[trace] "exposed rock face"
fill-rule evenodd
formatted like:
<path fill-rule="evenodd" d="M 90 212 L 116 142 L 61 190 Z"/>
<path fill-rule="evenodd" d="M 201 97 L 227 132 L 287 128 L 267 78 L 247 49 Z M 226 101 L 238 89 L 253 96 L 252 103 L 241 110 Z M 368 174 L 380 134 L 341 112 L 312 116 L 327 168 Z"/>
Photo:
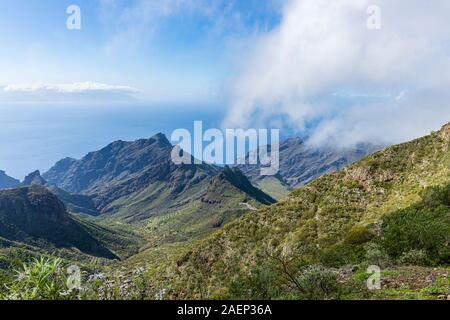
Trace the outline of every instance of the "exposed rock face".
<path fill-rule="evenodd" d="M 42 177 L 39 170 L 37 170 L 27 175 L 22 183 L 23 186 L 39 185 L 42 186 L 46 185 L 48 183 Z"/>
<path fill-rule="evenodd" d="M 450 141 L 450 123 L 445 125 L 444 125 L 441 130 L 440 132 L 440 136 L 446 141 Z"/>
<path fill-rule="evenodd" d="M 36 185 L 32 185 L 15 189 L 11 189 L 0 191 L 0 238 L 20 242 L 34 246 L 54 246 L 60 248 L 76 248 L 81 251 L 90 254 L 110 258 L 115 258 L 115 255 L 105 248 L 96 240 L 77 222 L 69 216 L 64 205 L 56 196 L 51 193 L 44 187 Z"/>
<path fill-rule="evenodd" d="M 345 170 L 346 174 L 353 179 L 356 180 L 366 187 L 369 187 L 377 183 L 383 183 L 391 181 L 395 179 L 395 174 L 388 170 L 377 169 L 369 167 L 356 167 L 350 168 Z"/>
<path fill-rule="evenodd" d="M 0 171 L 0 189 L 7 188 L 12 188 L 18 186 L 20 183 L 20 181 L 11 177 L 7 175 L 5 171 L 1 170 Z"/>

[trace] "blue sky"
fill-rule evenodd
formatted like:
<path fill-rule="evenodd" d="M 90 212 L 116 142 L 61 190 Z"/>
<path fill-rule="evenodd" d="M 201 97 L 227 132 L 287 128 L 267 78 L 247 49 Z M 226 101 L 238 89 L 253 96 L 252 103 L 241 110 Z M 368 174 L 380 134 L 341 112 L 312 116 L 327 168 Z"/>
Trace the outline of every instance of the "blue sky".
<path fill-rule="evenodd" d="M 230 0 L 69 0 L 2 0 L 0 15 L 0 135 L 5 138 L 0 140 L 0 168 L 20 179 L 37 168 L 44 172 L 59 159 L 67 156 L 79 158 L 90 151 L 98 149 L 115 140 L 130 140 L 148 137 L 160 131 L 170 135 L 171 130 L 181 127 L 189 128 L 194 120 L 203 120 L 205 125 L 218 126 L 225 114 L 223 89 L 235 67 L 235 49 L 248 47 L 248 40 L 275 27 L 280 19 L 282 0 L 271 0 L 263 3 L 257 0 L 234 1 Z M 81 30 L 68 30 L 66 26 L 68 5 L 78 5 L 81 10 Z"/>
<path fill-rule="evenodd" d="M 194 120 L 204 120 L 207 126 L 234 128 L 279 128 L 283 134 L 307 136 L 307 142 L 315 146 L 351 147 L 360 142 L 398 143 L 424 135 L 450 121 L 450 19 L 450 0 L 395 0 L 45 0 L 0 0 L 0 168 L 19 178 L 36 169 L 46 170 L 59 159 L 68 156 L 78 158 L 117 139 L 129 140 L 148 137 L 160 131 L 170 135 L 172 129 L 183 127 L 189 129 Z M 67 30 L 68 5 L 78 5 L 81 10 L 81 30 Z M 368 21 L 378 20 L 377 28 L 371 28 Z"/>
<path fill-rule="evenodd" d="M 272 29 L 279 20 L 281 1 L 262 2 L 254 0 L 237 1 L 223 0 L 210 1 L 206 0 L 191 1 L 187 0 L 137 0 L 133 1 L 119 0 L 51 0 L 47 1 L 31 0 L 3 0 L 0 12 L 0 40 L 3 44 L 0 49 L 0 85 L 48 83 L 55 84 L 83 82 L 91 82 L 133 87 L 140 93 L 132 95 L 141 101 L 160 102 L 215 102 L 220 96 L 220 91 L 232 68 L 229 48 L 242 39 Z M 66 8 L 73 3 L 81 8 L 82 29 L 69 31 L 66 27 Z M 23 100 L 32 99 L 15 94 L 12 99 L 10 95 L 4 99 Z"/>

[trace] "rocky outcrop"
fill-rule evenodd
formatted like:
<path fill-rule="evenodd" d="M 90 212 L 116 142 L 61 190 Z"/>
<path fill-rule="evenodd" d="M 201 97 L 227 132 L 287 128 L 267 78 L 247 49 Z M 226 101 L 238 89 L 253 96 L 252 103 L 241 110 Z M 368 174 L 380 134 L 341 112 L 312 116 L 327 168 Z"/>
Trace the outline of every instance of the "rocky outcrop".
<path fill-rule="evenodd" d="M 25 177 L 25 178 L 21 185 L 24 186 L 38 185 L 43 186 L 47 184 L 47 181 L 43 178 L 42 177 L 39 170 L 36 170 Z"/>
<path fill-rule="evenodd" d="M 444 125 L 440 131 L 440 135 L 442 139 L 446 141 L 450 141 L 450 123 L 445 125 Z"/>
<path fill-rule="evenodd" d="M 367 187 L 371 186 L 375 184 L 388 182 L 395 179 L 395 174 L 388 170 L 377 169 L 369 167 L 351 167 L 345 169 L 346 175 L 359 182 L 363 185 Z"/>
<path fill-rule="evenodd" d="M 42 247 L 47 249 L 51 247 L 72 249 L 74 248 L 87 254 L 99 256 L 112 259 L 117 257 L 114 254 L 104 247 L 95 239 L 90 234 L 82 225 L 73 219 L 67 212 L 64 204 L 53 194 L 44 187 L 36 185 L 29 186 L 5 190 L 0 191 L 0 238 L 15 242 L 20 242 L 31 246 Z"/>

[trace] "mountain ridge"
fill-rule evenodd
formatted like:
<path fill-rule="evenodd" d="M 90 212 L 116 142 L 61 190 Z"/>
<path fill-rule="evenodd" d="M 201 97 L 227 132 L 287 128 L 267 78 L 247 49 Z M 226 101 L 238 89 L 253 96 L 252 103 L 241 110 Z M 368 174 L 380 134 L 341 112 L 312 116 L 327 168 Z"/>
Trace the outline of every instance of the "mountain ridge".
<path fill-rule="evenodd" d="M 128 222 L 140 222 L 158 215 L 180 212 L 186 212 L 195 207 L 204 211 L 208 203 L 204 201 L 207 195 L 214 194 L 215 199 L 208 199 L 209 202 L 221 202 L 225 206 L 226 201 L 241 212 L 240 206 L 235 203 L 233 197 L 239 198 L 243 201 L 249 200 L 254 201 L 253 205 L 272 203 L 276 201 L 256 188 L 238 171 L 207 164 L 186 164 L 176 165 L 170 160 L 173 147 L 164 134 L 160 133 L 150 138 L 127 142 L 121 141 L 116 141 L 97 151 L 91 152 L 79 160 L 66 158 L 58 162 L 47 172 L 43 176 L 47 181 L 70 193 L 80 193 L 90 197 L 101 215 L 120 218 Z M 220 176 L 224 179 L 215 180 L 225 184 L 228 196 L 224 197 L 219 193 L 210 191 L 210 187 L 213 180 Z"/>

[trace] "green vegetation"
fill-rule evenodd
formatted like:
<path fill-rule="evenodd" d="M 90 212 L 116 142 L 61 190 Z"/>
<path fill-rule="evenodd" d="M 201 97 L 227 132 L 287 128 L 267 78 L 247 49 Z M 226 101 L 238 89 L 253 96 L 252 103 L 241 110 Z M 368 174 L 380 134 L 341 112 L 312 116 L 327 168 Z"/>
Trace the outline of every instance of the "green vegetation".
<path fill-rule="evenodd" d="M 142 224 L 131 226 L 113 218 L 81 218 L 76 220 L 103 245 L 115 238 L 117 245 L 108 249 L 117 254 L 122 251 L 123 261 L 106 261 L 95 266 L 89 262 L 84 266 L 86 289 L 77 296 L 81 298 L 110 299 L 332 299 L 446 299 L 449 294 L 450 192 L 450 124 L 440 131 L 423 138 L 375 153 L 339 172 L 330 173 L 294 191 L 284 201 L 252 211 L 241 204 L 256 205 L 255 197 L 236 187 L 233 181 L 222 175 L 210 180 L 207 190 L 196 200 L 164 214 L 152 216 Z M 3 298 L 12 295 L 16 267 L 15 258 L 0 255 L 0 263 L 5 266 L 0 276 L 8 285 L 3 290 Z M 371 264 L 381 267 L 381 290 L 368 290 L 366 284 L 369 275 L 366 270 Z M 195 188 L 184 194 L 190 199 Z M 133 238 L 143 237 L 144 246 Z M 59 277 L 46 277 L 50 284 Z M 243 208 L 242 212 L 235 209 L 238 204 Z M 133 206 L 140 202 L 126 202 Z M 217 194 L 223 197 L 217 202 Z M 124 285 L 128 291 L 120 290 Z"/>
<path fill-rule="evenodd" d="M 64 293 L 67 297 L 71 294 L 67 292 L 67 278 L 62 269 L 62 260 L 60 259 L 49 260 L 44 258 L 37 259 L 35 258 L 30 264 L 24 264 L 21 268 L 14 271 L 14 275 L 12 281 L 5 283 L 4 293 L 2 295 L 4 299 L 15 300 L 41 300 L 58 299 L 62 298 Z"/>
<path fill-rule="evenodd" d="M 276 177 L 268 176 L 263 179 L 256 182 L 257 187 L 263 191 L 267 194 L 278 200 L 281 200 L 286 199 L 289 193 L 289 186 L 285 184 L 284 184 L 278 179 Z"/>
<path fill-rule="evenodd" d="M 450 129 L 448 125 L 440 131 L 423 138 L 378 152 L 350 166 L 343 171 L 326 175 L 291 193 L 288 199 L 275 205 L 252 212 L 229 224 L 188 249 L 175 266 L 168 267 L 164 280 L 170 288 L 172 297 L 206 298 L 225 297 L 240 291 L 236 288 L 236 275 L 249 279 L 257 279 L 265 275 L 259 268 L 266 266 L 274 255 L 267 252 L 275 252 L 284 257 L 281 261 L 289 261 L 290 274 L 294 277 L 301 273 L 305 266 L 320 265 L 333 270 L 339 274 L 350 268 L 350 274 L 340 282 L 341 292 L 361 281 L 360 277 L 355 279 L 357 272 L 364 272 L 369 264 L 378 263 L 384 269 L 397 269 L 402 263 L 448 267 L 448 246 L 450 235 L 448 220 L 449 211 L 450 157 L 450 143 L 446 134 Z M 269 291 L 275 294 L 270 298 L 291 297 L 301 297 L 284 278 L 283 273 L 273 271 L 271 276 L 278 283 Z M 257 288 L 247 289 L 243 280 L 243 292 L 259 292 Z M 365 296 L 364 290 L 356 290 L 352 292 L 361 292 L 360 297 Z M 396 233 L 400 237 L 397 242 Z"/>
<path fill-rule="evenodd" d="M 131 271 L 123 269 L 108 270 L 108 273 L 83 271 L 76 266 L 70 266 L 60 258 L 42 258 L 35 258 L 19 267 L 12 270 L 10 276 L 4 278 L 3 287 L 0 287 L 0 299 L 17 300 L 57 300 L 92 299 L 111 300 L 124 299 L 131 300 L 148 298 L 148 285 L 143 273 L 144 269 L 135 269 Z"/>
<path fill-rule="evenodd" d="M 400 259 L 403 264 L 420 264 L 431 265 L 450 264 L 450 248 L 448 244 L 450 239 L 450 186 L 444 187 L 437 187 L 427 191 L 423 201 L 420 203 L 394 213 L 385 217 L 382 227 L 382 238 L 381 243 L 383 247 L 390 256 L 395 259 Z"/>

